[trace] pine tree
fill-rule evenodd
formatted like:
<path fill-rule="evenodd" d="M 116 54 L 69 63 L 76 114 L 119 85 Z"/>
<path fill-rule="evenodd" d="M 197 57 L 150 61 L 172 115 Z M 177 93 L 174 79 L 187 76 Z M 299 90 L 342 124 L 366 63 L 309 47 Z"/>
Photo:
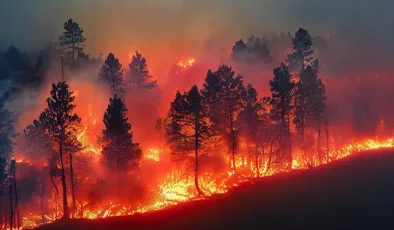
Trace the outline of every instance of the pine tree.
<path fill-rule="evenodd" d="M 302 73 L 307 65 L 311 64 L 314 58 L 313 55 L 312 43 L 312 39 L 310 35 L 307 30 L 300 28 L 299 29 L 295 34 L 295 36 L 293 39 L 293 49 L 292 53 L 288 54 L 287 60 L 289 65 L 290 70 L 296 71 L 296 73 L 300 77 L 302 77 Z"/>
<path fill-rule="evenodd" d="M 272 93 L 272 97 L 271 102 L 273 106 L 272 111 L 273 119 L 278 120 L 281 126 L 280 131 L 280 137 L 283 142 L 285 134 L 288 139 L 289 148 L 290 150 L 287 158 L 289 161 L 289 167 L 291 167 L 292 161 L 291 144 L 290 121 L 290 116 L 293 109 L 292 101 L 293 99 L 293 90 L 296 84 L 291 81 L 291 76 L 289 68 L 283 63 L 281 63 L 280 67 L 274 69 L 274 76 L 273 80 L 270 80 L 270 89 Z"/>
<path fill-rule="evenodd" d="M 12 138 L 16 136 L 17 135 L 15 131 L 14 122 L 11 115 L 12 115 L 4 106 L 1 102 L 0 105 L 0 185 L 6 179 L 8 174 L 7 171 L 7 163 L 10 160 L 13 149 L 14 144 L 12 140 Z"/>
<path fill-rule="evenodd" d="M 40 115 L 39 120 L 41 124 L 43 124 L 46 130 L 57 145 L 59 153 L 61 168 L 61 178 L 63 190 L 63 218 L 67 219 L 70 217 L 69 213 L 67 197 L 67 188 L 65 172 L 64 156 L 70 147 L 70 142 L 75 139 L 76 133 L 75 127 L 81 120 L 77 114 L 73 112 L 75 107 L 74 102 L 75 98 L 72 91 L 69 91 L 69 85 L 65 82 L 60 82 L 56 84 L 52 84 L 52 89 L 50 93 L 51 97 L 47 99 L 47 107 Z"/>
<path fill-rule="evenodd" d="M 305 120 L 304 127 L 312 128 L 315 127 L 318 135 L 317 145 L 318 155 L 319 159 L 322 160 L 321 150 L 320 146 L 321 140 L 321 132 L 320 128 L 322 120 L 323 115 L 326 107 L 325 103 L 326 99 L 325 93 L 326 91 L 324 83 L 319 79 L 318 74 L 319 61 L 316 59 L 312 65 L 308 65 L 305 70 L 302 80 L 299 84 L 299 89 L 301 100 L 304 104 L 302 104 L 304 109 L 303 109 Z"/>
<path fill-rule="evenodd" d="M 249 154 L 249 149 L 251 142 L 255 147 L 255 163 L 257 174 L 259 176 L 259 163 L 258 144 L 261 137 L 260 128 L 263 121 L 263 117 L 265 110 L 262 101 L 257 98 L 258 95 L 256 90 L 249 84 L 246 89 L 246 94 L 245 99 L 246 105 L 240 113 L 239 116 L 239 121 L 242 126 L 242 133 L 246 136 L 247 140 L 247 144 L 248 152 Z"/>
<path fill-rule="evenodd" d="M 111 93 L 118 93 L 122 91 L 123 89 L 123 82 L 124 84 L 123 75 L 123 71 L 122 66 L 119 61 L 119 59 L 115 58 L 114 54 L 110 53 L 109 53 L 99 73 L 99 76 L 101 80 L 105 81 L 109 85 Z"/>
<path fill-rule="evenodd" d="M 182 93 L 178 91 L 174 100 L 171 104 L 171 107 L 166 119 L 165 130 L 165 136 L 167 142 L 175 153 L 188 156 L 191 151 L 194 151 L 194 164 L 195 184 L 196 190 L 200 196 L 202 192 L 199 186 L 198 176 L 199 170 L 199 150 L 203 148 L 206 141 L 209 139 L 210 135 L 206 108 L 203 103 L 203 98 L 195 84 L 188 92 Z"/>
<path fill-rule="evenodd" d="M 139 166 L 139 161 L 142 155 L 142 152 L 137 143 L 133 143 L 132 138 L 131 126 L 126 115 L 127 109 L 121 99 L 115 94 L 114 98 L 110 98 L 110 101 L 105 113 L 103 120 L 105 127 L 103 131 L 103 139 L 104 143 L 103 150 L 103 155 L 106 162 L 111 169 L 118 173 L 118 176 L 130 169 L 135 171 Z"/>
<path fill-rule="evenodd" d="M 86 39 L 83 34 L 84 31 L 83 31 L 82 27 L 79 26 L 79 24 L 71 19 L 68 20 L 68 21 L 64 23 L 64 30 L 63 34 L 59 37 L 59 44 L 68 50 L 71 49 L 72 59 L 72 64 L 75 64 L 75 50 L 79 49 L 79 48 L 83 47 L 83 43 L 84 43 Z"/>
<path fill-rule="evenodd" d="M 313 59 L 312 41 L 311 37 L 307 31 L 301 28 L 296 32 L 293 42 L 293 49 L 292 53 L 288 55 L 288 62 L 290 69 L 294 71 L 298 80 L 294 92 L 295 100 L 294 105 L 295 109 L 294 114 L 294 122 L 296 125 L 297 133 L 300 138 L 303 151 L 306 152 L 305 134 L 306 126 L 307 110 L 306 112 L 308 106 L 305 100 L 306 96 L 304 90 L 305 92 L 305 87 L 302 86 L 304 83 L 305 68 L 312 63 Z"/>
<path fill-rule="evenodd" d="M 135 55 L 133 55 L 131 63 L 129 65 L 129 71 L 128 76 L 129 74 L 131 84 L 136 87 L 139 88 L 149 89 L 157 87 L 157 81 L 153 80 L 153 76 L 149 74 L 149 71 L 147 63 L 146 58 L 141 55 L 142 54 L 137 51 L 136 51 Z"/>
<path fill-rule="evenodd" d="M 235 42 L 235 44 L 232 48 L 232 51 L 231 58 L 237 61 L 243 61 L 245 57 L 245 55 L 248 49 L 248 47 L 242 39 L 239 39 L 241 40 Z"/>
<path fill-rule="evenodd" d="M 39 121 L 35 119 L 34 118 L 33 122 L 24 129 L 24 133 L 29 149 L 28 151 L 30 156 L 32 156 L 37 155 L 34 158 L 50 157 L 52 155 L 53 149 L 51 138 L 45 130 L 45 126 Z"/>
<path fill-rule="evenodd" d="M 242 76 L 238 75 L 234 77 L 234 72 L 231 67 L 225 65 L 221 65 L 216 72 L 208 71 L 202 91 L 205 102 L 209 105 L 209 115 L 214 133 L 224 136 L 228 141 L 230 147 L 230 151 L 232 155 L 232 162 L 233 170 L 236 170 L 235 158 L 235 154 L 237 147 L 239 128 L 236 121 L 238 114 L 242 109 L 244 105 L 245 88 L 244 88 Z"/>

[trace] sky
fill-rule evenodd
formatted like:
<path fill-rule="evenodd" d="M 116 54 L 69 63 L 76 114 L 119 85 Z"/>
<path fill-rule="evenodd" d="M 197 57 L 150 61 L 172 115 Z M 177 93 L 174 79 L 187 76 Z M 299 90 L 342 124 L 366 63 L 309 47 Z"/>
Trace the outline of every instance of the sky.
<path fill-rule="evenodd" d="M 131 1 L 125 0 L 43 0 L 27 1 L 0 0 L 0 28 L 3 32 L 0 37 L 0 45 L 5 46 L 9 44 L 28 47 L 40 45 L 49 40 L 56 40 L 62 30 L 62 25 L 68 18 L 72 18 L 80 23 L 85 29 L 88 47 L 91 52 L 97 52 L 97 50 L 114 48 L 114 44 L 102 44 L 111 39 L 116 40 L 117 45 L 130 45 L 143 47 L 147 43 L 152 41 L 159 42 L 177 43 L 177 39 L 187 39 L 200 42 L 216 34 L 234 38 L 264 31 L 294 31 L 296 27 L 303 26 L 317 33 L 363 34 L 372 37 L 374 32 L 389 31 L 389 35 L 393 38 L 394 20 L 394 15 L 389 11 L 394 7 L 394 3 L 384 0 L 280 0 L 138 0 Z"/>

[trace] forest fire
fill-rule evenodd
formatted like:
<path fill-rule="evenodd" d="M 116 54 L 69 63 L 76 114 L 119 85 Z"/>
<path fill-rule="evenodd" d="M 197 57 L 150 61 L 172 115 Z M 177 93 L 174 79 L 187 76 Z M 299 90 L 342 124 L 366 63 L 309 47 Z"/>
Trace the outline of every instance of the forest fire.
<path fill-rule="evenodd" d="M 83 52 L 85 37 L 79 24 L 70 19 L 64 25 L 64 32 L 59 38 L 59 46 L 68 51 L 66 57 L 50 45 L 47 52 L 39 55 L 36 71 L 31 63 L 12 65 L 0 71 L 23 79 L 19 84 L 0 97 L 0 127 L 0 167 L 5 198 L 0 205 L 11 209 L 0 209 L 0 229 L 30 228 L 53 222 L 59 219 L 78 218 L 94 219 L 154 211 L 189 201 L 206 199 L 216 194 L 223 194 L 244 183 L 280 173 L 308 169 L 332 162 L 359 152 L 380 149 L 394 149 L 392 113 L 379 98 L 372 102 L 367 101 L 360 88 L 366 85 L 362 78 L 356 76 L 354 83 L 345 84 L 351 96 L 353 92 L 362 92 L 345 105 L 344 98 L 335 99 L 337 88 L 326 88 L 323 68 L 318 55 L 314 56 L 313 40 L 309 32 L 301 28 L 294 34 L 275 36 L 269 41 L 265 38 L 249 37 L 245 43 L 242 39 L 235 42 L 230 57 L 224 57 L 225 51 L 220 45 L 220 59 L 211 53 L 198 52 L 198 60 L 193 57 L 181 60 L 169 58 L 169 70 L 148 66 L 148 58 L 138 51 L 129 54 L 130 63 L 125 66 L 113 52 L 94 58 Z M 37 109 L 30 105 L 15 112 L 5 106 L 10 95 L 24 96 L 25 91 L 37 91 Z M 10 47 L 4 58 L 26 61 L 28 56 Z M 29 66 L 27 74 L 19 77 L 20 69 L 9 71 L 14 66 Z M 204 69 L 217 61 L 234 65 L 221 64 L 215 69 Z M 29 88 L 35 77 L 40 78 L 35 89 Z M 42 77 L 46 72 L 54 71 L 48 79 Z M 287 55 L 285 60 L 278 56 L 285 51 Z M 259 76 L 254 78 L 239 73 Z M 16 119 L 7 115 L 14 112 Z M 198 77 L 196 72 L 207 74 Z M 382 80 L 381 85 L 391 85 Z"/>

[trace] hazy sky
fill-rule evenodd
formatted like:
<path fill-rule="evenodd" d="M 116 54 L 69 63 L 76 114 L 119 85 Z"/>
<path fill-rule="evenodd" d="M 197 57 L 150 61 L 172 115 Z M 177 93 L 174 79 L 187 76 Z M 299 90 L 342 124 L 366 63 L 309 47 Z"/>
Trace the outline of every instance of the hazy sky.
<path fill-rule="evenodd" d="M 165 56 L 187 53 L 187 49 L 199 49 L 201 42 L 214 38 L 215 46 L 226 44 L 235 40 L 252 34 L 259 35 L 266 33 L 286 31 L 295 32 L 299 26 L 307 29 L 313 34 L 329 34 L 336 38 L 341 37 L 352 38 L 351 45 L 357 45 L 357 49 L 379 45 L 378 49 L 384 51 L 388 47 L 394 47 L 394 15 L 391 11 L 394 6 L 394 2 L 386 0 L 66 0 L 23 0 L 19 1 L 11 0 L 0 0 L 0 48 L 13 44 L 24 48 L 37 47 L 51 40 L 56 40 L 63 30 L 62 25 L 67 19 L 72 18 L 78 22 L 85 29 L 86 43 L 86 50 L 95 55 L 101 50 L 105 53 L 113 52 L 123 60 L 137 48 L 154 63 L 161 63 Z"/>
<path fill-rule="evenodd" d="M 0 28 L 2 32 L 0 36 L 0 44 L 30 45 L 57 38 L 62 29 L 63 22 L 70 18 L 74 18 L 84 27 L 90 42 L 97 42 L 99 37 L 122 37 L 122 42 L 128 39 L 137 41 L 151 37 L 166 39 L 176 36 L 181 37 L 192 37 L 198 40 L 208 37 L 214 32 L 227 33 L 235 36 L 259 31 L 284 30 L 294 31 L 297 26 L 309 27 L 317 33 L 325 31 L 347 33 L 365 33 L 383 29 L 394 30 L 394 16 L 390 11 L 394 6 L 394 2 L 383 0 L 251 0 L 112 0 L 36 0 L 32 1 L 26 0 L 17 1 L 11 0 L 0 0 Z"/>

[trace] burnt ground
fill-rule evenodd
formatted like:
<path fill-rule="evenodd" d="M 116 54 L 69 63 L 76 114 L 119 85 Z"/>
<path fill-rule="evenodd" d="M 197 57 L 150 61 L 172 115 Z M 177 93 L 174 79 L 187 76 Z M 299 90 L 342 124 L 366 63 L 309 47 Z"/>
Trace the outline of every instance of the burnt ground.
<path fill-rule="evenodd" d="M 394 151 L 379 151 L 359 154 L 321 167 L 306 171 L 297 171 L 260 179 L 251 184 L 245 184 L 225 194 L 215 196 L 207 200 L 188 203 L 158 211 L 131 216 L 109 218 L 98 220 L 70 220 L 66 222 L 60 221 L 42 227 L 38 229 L 69 229 L 73 230 L 84 229 L 183 229 L 191 230 L 214 229 L 308 229 L 312 230 L 333 229 L 394 229 Z"/>

